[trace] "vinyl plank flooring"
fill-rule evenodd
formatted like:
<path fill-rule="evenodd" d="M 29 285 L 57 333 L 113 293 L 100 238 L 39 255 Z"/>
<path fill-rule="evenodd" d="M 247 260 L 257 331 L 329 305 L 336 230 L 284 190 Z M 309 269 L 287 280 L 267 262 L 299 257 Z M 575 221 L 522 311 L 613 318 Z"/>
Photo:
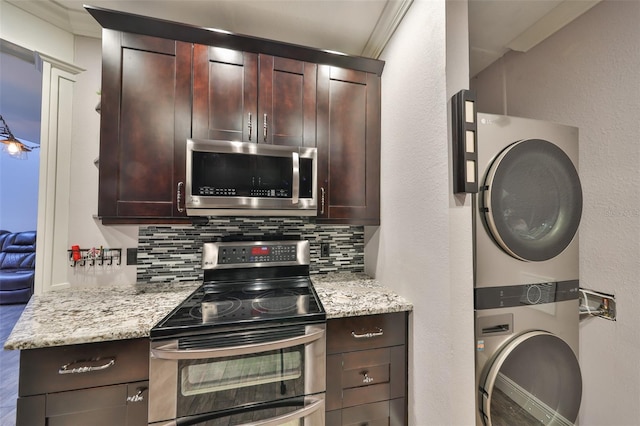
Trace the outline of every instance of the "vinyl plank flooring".
<path fill-rule="evenodd" d="M 0 425 L 5 426 L 15 426 L 16 406 L 16 402 L 18 394 L 19 351 L 11 351 L 2 349 L 0 352 Z M 8 337 L 15 324 L 24 310 L 25 304 L 17 305 L 0 305 L 0 342 L 2 346 Z"/>

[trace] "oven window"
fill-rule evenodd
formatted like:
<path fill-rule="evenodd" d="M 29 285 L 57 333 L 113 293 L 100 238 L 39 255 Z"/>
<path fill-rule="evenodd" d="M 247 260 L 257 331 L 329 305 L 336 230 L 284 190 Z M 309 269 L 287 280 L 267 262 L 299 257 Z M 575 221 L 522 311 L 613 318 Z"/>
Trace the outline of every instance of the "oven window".
<path fill-rule="evenodd" d="M 177 393 L 177 412 L 179 417 L 223 410 L 241 406 L 281 400 L 305 395 L 305 344 L 292 347 L 243 355 L 215 358 L 178 361 L 178 384 L 180 388 Z"/>
<path fill-rule="evenodd" d="M 291 352 L 279 351 L 219 360 L 214 360 L 204 363 L 183 366 L 181 373 L 181 394 L 186 396 L 210 393 L 276 383 L 279 384 L 300 379 L 303 372 L 302 358 L 300 352 Z"/>

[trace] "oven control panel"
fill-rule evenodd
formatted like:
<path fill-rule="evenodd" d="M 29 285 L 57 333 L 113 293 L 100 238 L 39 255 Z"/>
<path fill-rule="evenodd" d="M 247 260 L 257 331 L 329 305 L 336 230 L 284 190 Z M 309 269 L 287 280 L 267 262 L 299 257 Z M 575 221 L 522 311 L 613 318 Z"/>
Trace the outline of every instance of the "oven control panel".
<path fill-rule="evenodd" d="M 211 269 L 237 267 L 246 267 L 266 265 L 300 265 L 309 264 L 309 241 L 270 241 L 264 242 L 256 241 L 254 242 L 227 242 L 205 243 L 203 247 L 203 269 Z"/>
<path fill-rule="evenodd" d="M 274 246 L 266 245 L 248 247 L 238 246 L 224 247 L 219 250 L 218 255 L 218 263 L 225 264 L 234 264 L 274 262 L 287 262 L 296 260 L 296 245 L 290 245 Z"/>

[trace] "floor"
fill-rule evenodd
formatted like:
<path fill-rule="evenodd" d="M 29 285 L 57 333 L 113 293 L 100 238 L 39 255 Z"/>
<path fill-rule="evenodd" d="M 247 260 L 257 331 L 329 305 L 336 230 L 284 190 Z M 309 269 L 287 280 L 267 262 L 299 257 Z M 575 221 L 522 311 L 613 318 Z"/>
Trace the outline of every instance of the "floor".
<path fill-rule="evenodd" d="M 3 349 L 0 353 L 0 425 L 5 426 L 15 426 L 15 412 L 18 387 L 19 351 L 9 351 Z M 26 304 L 19 304 L 17 305 L 0 305 L 0 344 L 3 345 L 21 314 Z"/>

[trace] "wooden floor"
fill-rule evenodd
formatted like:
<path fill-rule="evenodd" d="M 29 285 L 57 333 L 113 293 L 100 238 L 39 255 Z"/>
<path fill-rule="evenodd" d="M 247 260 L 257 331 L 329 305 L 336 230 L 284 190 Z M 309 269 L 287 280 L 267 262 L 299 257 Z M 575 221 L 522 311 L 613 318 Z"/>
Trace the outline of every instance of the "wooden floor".
<path fill-rule="evenodd" d="M 8 351 L 3 349 L 0 353 L 0 425 L 5 426 L 15 426 L 15 411 L 18 387 L 19 351 Z M 23 311 L 25 304 L 17 305 L 0 305 L 0 348 L 3 346 L 13 327 Z"/>

